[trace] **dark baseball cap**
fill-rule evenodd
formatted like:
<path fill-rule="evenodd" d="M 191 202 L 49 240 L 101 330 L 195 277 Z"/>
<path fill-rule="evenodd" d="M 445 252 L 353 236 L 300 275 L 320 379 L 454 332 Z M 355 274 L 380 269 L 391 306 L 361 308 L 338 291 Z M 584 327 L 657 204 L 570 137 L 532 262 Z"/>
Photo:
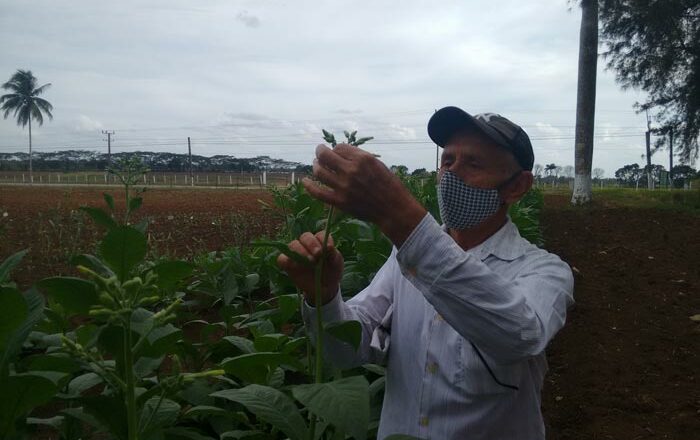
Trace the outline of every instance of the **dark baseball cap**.
<path fill-rule="evenodd" d="M 523 129 L 503 116 L 493 113 L 483 113 L 472 116 L 461 109 L 453 106 L 448 106 L 439 110 L 432 115 L 428 123 L 428 133 L 431 139 L 440 147 L 445 147 L 453 135 L 460 130 L 474 128 L 498 145 L 506 149 L 512 153 L 522 168 L 526 170 L 532 170 L 534 161 L 534 155 L 530 139 Z"/>

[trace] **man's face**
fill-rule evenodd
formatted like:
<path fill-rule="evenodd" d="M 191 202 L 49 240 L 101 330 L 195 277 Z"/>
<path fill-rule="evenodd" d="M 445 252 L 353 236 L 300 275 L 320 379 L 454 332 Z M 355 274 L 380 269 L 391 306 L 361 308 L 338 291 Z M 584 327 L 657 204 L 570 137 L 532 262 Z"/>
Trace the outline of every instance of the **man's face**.
<path fill-rule="evenodd" d="M 481 188 L 497 188 L 518 172 L 520 168 L 512 154 L 500 146 L 494 145 L 492 141 L 477 133 L 471 132 L 464 132 L 454 136 L 443 149 L 439 174 L 440 179 L 446 170 L 450 171 L 469 185 Z"/>

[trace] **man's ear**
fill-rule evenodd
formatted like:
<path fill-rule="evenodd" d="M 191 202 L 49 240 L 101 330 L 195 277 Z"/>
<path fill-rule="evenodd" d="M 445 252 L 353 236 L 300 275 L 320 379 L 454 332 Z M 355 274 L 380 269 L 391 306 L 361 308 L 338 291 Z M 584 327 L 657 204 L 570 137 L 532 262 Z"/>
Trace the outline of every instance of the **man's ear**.
<path fill-rule="evenodd" d="M 525 170 L 520 173 L 518 177 L 501 190 L 501 198 L 507 205 L 513 204 L 520 200 L 532 187 L 534 179 L 532 173 L 529 171 Z"/>

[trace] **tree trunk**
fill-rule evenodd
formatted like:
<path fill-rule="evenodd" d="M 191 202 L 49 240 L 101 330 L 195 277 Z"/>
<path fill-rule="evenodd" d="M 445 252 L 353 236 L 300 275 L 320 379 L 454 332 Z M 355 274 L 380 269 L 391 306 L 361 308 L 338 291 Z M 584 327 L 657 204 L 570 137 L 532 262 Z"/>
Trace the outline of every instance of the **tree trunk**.
<path fill-rule="evenodd" d="M 33 184 L 33 176 L 32 157 L 32 146 L 31 125 L 31 117 L 30 115 L 29 122 L 29 168 L 30 184 Z"/>
<path fill-rule="evenodd" d="M 575 181 L 571 203 L 575 205 L 585 204 L 591 202 L 591 179 L 594 133 L 596 86 L 598 38 L 598 0 L 581 0 L 582 16 L 580 34 L 577 95 L 575 146 Z"/>

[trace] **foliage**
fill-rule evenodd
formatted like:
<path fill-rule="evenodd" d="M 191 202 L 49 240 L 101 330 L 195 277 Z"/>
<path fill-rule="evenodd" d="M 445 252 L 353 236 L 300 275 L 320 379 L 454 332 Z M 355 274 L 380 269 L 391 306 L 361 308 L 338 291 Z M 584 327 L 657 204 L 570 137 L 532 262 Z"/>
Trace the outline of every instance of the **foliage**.
<path fill-rule="evenodd" d="M 10 113 L 13 112 L 18 124 L 24 127 L 34 119 L 41 125 L 43 124 L 43 114 L 48 115 L 52 119 L 52 106 L 48 101 L 38 97 L 40 95 L 50 87 L 50 83 L 37 87 L 37 80 L 34 76 L 31 71 L 21 69 L 14 73 L 8 82 L 4 83 L 1 87 L 6 90 L 13 92 L 0 96 L 0 110 L 4 111 L 4 117 L 6 120 Z"/>
<path fill-rule="evenodd" d="M 9 257 L 0 267 L 0 388 L 4 399 L 0 404 L 0 437 L 18 439 L 34 435 L 37 428 L 56 431 L 65 440 L 92 438 L 176 440 L 181 439 L 300 439 L 373 438 L 376 434 L 385 380 L 383 367 L 372 365 L 343 372 L 326 365 L 319 369 L 311 355 L 311 345 L 300 314 L 302 303 L 297 290 L 275 264 L 276 255 L 293 236 L 329 227 L 346 262 L 341 288 L 348 297 L 365 288 L 391 253 L 391 244 L 375 225 L 339 214 L 329 219 L 323 204 L 308 196 L 299 183 L 285 188 L 273 189 L 273 204 L 266 207 L 268 214 L 279 216 L 282 225 L 278 236 L 250 247 L 203 254 L 188 261 L 149 259 L 146 224 L 128 225 L 129 216 L 141 207 L 142 199 L 129 197 L 125 207 L 116 206 L 113 196 L 104 194 L 105 209 L 86 208 L 82 211 L 105 231 L 93 254 L 79 255 L 72 260 L 80 272 L 80 277 L 55 276 L 39 281 L 35 288 L 21 293 L 9 279 L 10 270 L 21 262 L 24 251 Z M 417 198 L 437 216 L 435 173 L 400 177 Z M 357 348 L 360 341 L 359 322 L 348 321 L 325 325 L 324 332 Z M 113 169 L 125 187 L 134 185 L 143 168 L 136 160 Z M 514 219 L 537 214 L 542 196 L 530 195 L 510 213 Z M 53 417 L 41 418 L 36 415 L 50 411 Z"/>
<path fill-rule="evenodd" d="M 641 110 L 657 109 L 656 119 L 662 127 L 659 133 L 663 135 L 672 130 L 679 134 L 681 142 L 680 155 L 686 161 L 698 156 L 698 138 L 700 134 L 700 30 L 700 11 L 696 0 L 600 0 L 601 37 L 606 49 L 604 53 L 609 67 L 616 72 L 616 78 L 623 88 L 633 87 L 641 89 L 648 93 L 648 100 L 637 107 Z"/>

